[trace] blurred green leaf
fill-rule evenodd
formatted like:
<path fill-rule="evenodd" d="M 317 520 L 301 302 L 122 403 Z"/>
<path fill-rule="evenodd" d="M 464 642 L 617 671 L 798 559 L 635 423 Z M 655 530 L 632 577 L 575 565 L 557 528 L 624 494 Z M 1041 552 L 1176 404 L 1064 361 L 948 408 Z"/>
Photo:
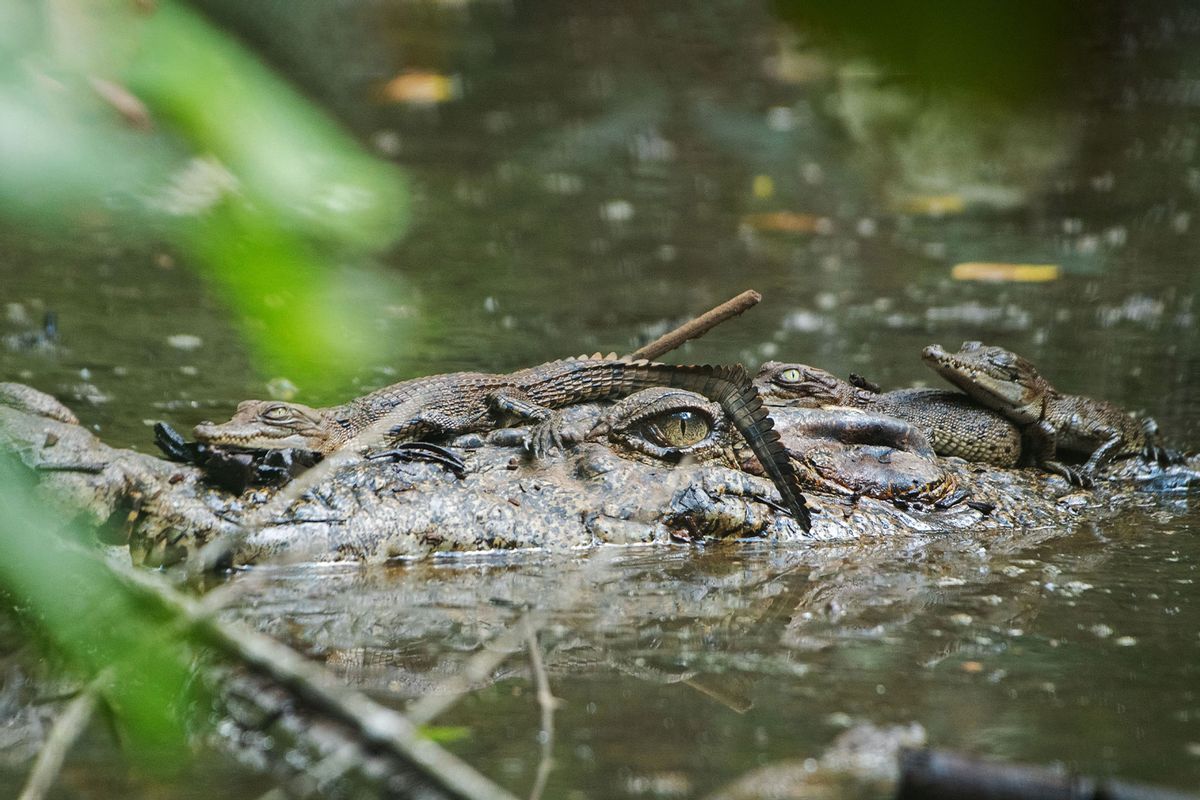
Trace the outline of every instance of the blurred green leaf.
<path fill-rule="evenodd" d="M 420 732 L 425 738 L 440 744 L 454 743 L 469 738 L 473 734 L 468 726 L 422 726 Z"/>
<path fill-rule="evenodd" d="M 28 35 L 25 40 L 0 40 L 24 51 L 11 60 L 0 58 L 0 211 L 52 230 L 75 229 L 81 218 L 102 220 L 155 242 L 165 239 L 184 253 L 183 263 L 200 271 L 234 312 L 264 377 L 284 377 L 318 395 L 396 349 L 403 327 L 390 325 L 386 341 L 378 326 L 392 308 L 407 307 L 401 281 L 364 268 L 367 255 L 398 240 L 406 225 L 408 191 L 399 169 L 368 154 L 347 134 L 227 36 L 182 4 L 163 0 L 150 12 L 140 13 L 133 4 L 68 2 L 46 6 L 40 27 L 29 14 L 0 14 Z M 116 96 L 144 106 L 152 130 L 138 129 L 108 105 Z"/>
<path fill-rule="evenodd" d="M 407 193 L 399 170 L 364 153 L 347 135 L 255 59 L 193 12 L 178 3 L 162 2 L 138 29 L 138 53 L 122 74 L 126 85 L 153 110 L 155 117 L 168 121 L 197 152 L 215 155 L 236 177 L 247 204 L 268 219 L 318 239 L 328 239 L 342 246 L 377 248 L 397 240 L 407 221 Z"/>
<path fill-rule="evenodd" d="M 159 625 L 129 596 L 97 559 L 78 547 L 65 544 L 59 533 L 65 530 L 82 537 L 35 497 L 33 483 L 10 455 L 0 457 L 0 500 L 6 512 L 0 519 L 0 585 L 26 619 L 31 621 L 48 650 L 88 680 L 111 666 L 113 678 L 102 693 L 133 747 L 133 754 L 143 756 L 147 765 L 170 769 L 172 764 L 183 766 L 186 745 L 183 712 L 194 700 L 187 655 L 168 629 Z"/>

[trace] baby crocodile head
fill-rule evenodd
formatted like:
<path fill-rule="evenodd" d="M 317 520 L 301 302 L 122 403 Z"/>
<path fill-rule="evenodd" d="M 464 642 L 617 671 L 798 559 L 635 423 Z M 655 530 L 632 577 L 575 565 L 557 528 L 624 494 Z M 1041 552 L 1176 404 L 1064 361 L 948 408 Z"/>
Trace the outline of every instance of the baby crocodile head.
<path fill-rule="evenodd" d="M 1018 423 L 1036 422 L 1041 418 L 1044 400 L 1050 387 L 1031 363 L 1022 357 L 1001 347 L 984 345 L 977 341 L 964 342 L 958 353 L 949 353 L 939 345 L 930 345 L 923 350 L 922 359 L 940 375 L 978 402 L 1004 414 Z"/>
<path fill-rule="evenodd" d="M 197 441 L 207 444 L 256 449 L 272 449 L 295 448 L 327 453 L 334 447 L 331 434 L 341 426 L 325 411 L 296 403 L 273 401 L 250 400 L 241 402 L 230 421 L 218 424 L 204 421 L 193 429 L 193 435 Z"/>
<path fill-rule="evenodd" d="M 801 407 L 818 407 L 830 405 L 856 405 L 857 389 L 847 382 L 826 371 L 800 363 L 784 363 L 772 361 L 763 364 L 755 378 L 754 383 L 763 397 L 786 399 Z"/>

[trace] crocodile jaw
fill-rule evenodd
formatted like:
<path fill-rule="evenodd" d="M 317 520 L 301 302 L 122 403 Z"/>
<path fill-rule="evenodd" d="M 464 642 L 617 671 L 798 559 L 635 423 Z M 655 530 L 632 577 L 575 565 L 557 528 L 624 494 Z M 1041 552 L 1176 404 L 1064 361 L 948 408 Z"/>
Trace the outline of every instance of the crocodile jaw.
<path fill-rule="evenodd" d="M 1022 423 L 1036 422 L 1040 419 L 1043 396 L 1036 385 L 1030 385 L 1037 376 L 1003 374 L 988 363 L 986 358 L 965 349 L 957 353 L 949 353 L 937 344 L 923 348 L 922 359 L 941 376 L 980 403 L 1004 414 L 1013 420 Z"/>
<path fill-rule="evenodd" d="M 297 448 L 326 454 L 337 447 L 332 432 L 341 429 L 334 418 L 325 410 L 294 403 L 252 400 L 242 402 L 231 419 L 220 424 L 204 421 L 192 429 L 195 439 L 203 444 L 251 449 L 274 449 Z"/>
<path fill-rule="evenodd" d="M 202 423 L 193 428 L 193 435 L 196 440 L 205 444 L 252 449 L 273 449 L 296 448 L 321 452 L 321 442 L 317 437 L 294 431 L 282 431 L 264 428 L 252 425 L 230 423 L 219 424 Z"/>

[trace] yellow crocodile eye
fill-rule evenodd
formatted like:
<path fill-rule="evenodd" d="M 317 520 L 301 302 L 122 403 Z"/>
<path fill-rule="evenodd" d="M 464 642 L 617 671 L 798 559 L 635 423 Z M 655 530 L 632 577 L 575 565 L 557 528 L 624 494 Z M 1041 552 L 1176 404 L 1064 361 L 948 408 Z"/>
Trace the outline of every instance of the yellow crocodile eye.
<path fill-rule="evenodd" d="M 293 415 L 291 410 L 285 406 L 273 406 L 259 414 L 263 420 L 271 422 L 283 422 L 291 419 Z"/>
<path fill-rule="evenodd" d="M 712 429 L 711 421 L 699 413 L 687 410 L 678 410 L 658 414 L 642 424 L 641 431 L 648 440 L 662 447 L 682 449 L 694 446 L 708 437 Z"/>
<path fill-rule="evenodd" d="M 789 368 L 779 373 L 778 378 L 781 381 L 787 383 L 797 383 L 801 381 L 801 373 L 799 369 L 795 368 Z"/>

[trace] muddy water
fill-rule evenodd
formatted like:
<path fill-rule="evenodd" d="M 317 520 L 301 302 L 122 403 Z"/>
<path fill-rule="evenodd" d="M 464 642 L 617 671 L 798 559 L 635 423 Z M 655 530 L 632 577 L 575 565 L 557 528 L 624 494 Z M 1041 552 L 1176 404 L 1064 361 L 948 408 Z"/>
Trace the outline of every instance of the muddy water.
<path fill-rule="evenodd" d="M 766 7 L 608 7 L 593 12 L 552 3 L 363 3 L 327 8 L 213 2 L 205 5 L 380 153 L 407 167 L 416 190 L 416 225 L 377 265 L 406 279 L 413 333 L 351 386 L 301 386 L 299 399 L 316 404 L 404 376 L 466 368 L 506 369 L 586 350 L 628 350 L 683 318 L 752 285 L 767 296 L 761 307 L 678 356 L 703 361 L 794 359 L 867 375 L 887 387 L 934 380 L 916 357 L 923 344 L 981 338 L 1024 352 L 1061 386 L 1147 410 L 1180 445 L 1200 446 L 1200 306 L 1199 28 L 1193 11 L 1166 4 L 1079 21 L 1086 46 L 1046 80 L 1046 95 L 1018 98 L 912 86 L 881 64 L 785 24 Z M 874 552 L 739 547 L 467 559 L 378 570 L 292 568 L 269 572 L 238 614 L 305 646 L 348 678 L 398 703 L 433 690 L 530 608 L 559 708 L 547 797 L 701 796 L 766 763 L 814 764 L 836 735 L 854 722 L 919 723 L 934 745 L 1189 788 L 1200 786 L 1200 521 L 1193 498 L 1179 496 L 1081 532 L 1022 532 L 1002 541 L 905 544 Z M 60 336 L 51 348 L 0 347 L 0 374 L 60 394 L 111 443 L 149 448 L 149 419 L 185 425 L 226 413 L 276 375 L 258 374 L 217 299 L 161 244 L 105 224 L 101 217 L 51 237 L 0 226 L 1 335 L 34 330 L 46 309 L 58 313 Z M 437 722 L 469 729 L 450 747 L 515 792 L 526 793 L 540 762 L 539 719 L 522 642 L 499 668 Z M 441 81 L 446 101 L 420 104 L 402 92 L 384 103 L 380 85 L 405 71 Z M 961 279 L 974 268 L 1010 278 L 995 284 Z M 234 773 L 225 790 L 256 797 Z"/>

